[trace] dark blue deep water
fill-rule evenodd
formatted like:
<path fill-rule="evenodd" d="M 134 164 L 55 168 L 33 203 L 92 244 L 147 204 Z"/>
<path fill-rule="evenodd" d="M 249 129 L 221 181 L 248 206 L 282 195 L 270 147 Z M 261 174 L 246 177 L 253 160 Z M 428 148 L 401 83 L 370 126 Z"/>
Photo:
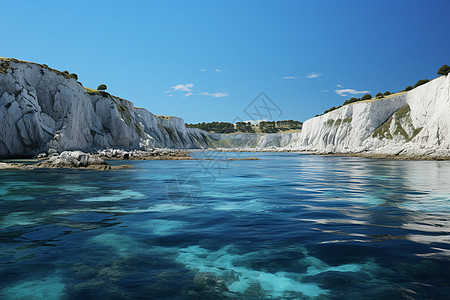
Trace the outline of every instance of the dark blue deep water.
<path fill-rule="evenodd" d="M 450 299 L 450 162 L 383 160 L 346 157 L 309 156 L 292 153 L 240 153 L 198 152 L 193 156 L 208 158 L 201 161 L 125 161 L 135 168 L 114 171 L 64 170 L 0 171 L 0 299 L 319 299 Z M 227 161 L 231 157 L 244 157 L 257 156 L 261 160 L 247 161 Z"/>

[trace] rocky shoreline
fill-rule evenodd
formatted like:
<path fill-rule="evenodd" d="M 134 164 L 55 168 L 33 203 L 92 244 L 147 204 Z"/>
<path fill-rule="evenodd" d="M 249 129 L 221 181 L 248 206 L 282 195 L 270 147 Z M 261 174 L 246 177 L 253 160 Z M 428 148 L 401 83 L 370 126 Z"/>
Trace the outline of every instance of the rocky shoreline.
<path fill-rule="evenodd" d="M 42 153 L 34 157 L 38 162 L 12 162 L 8 161 L 4 162 L 0 162 L 0 169 L 18 169 L 23 170 L 46 169 L 55 169 L 59 168 L 78 169 L 105 170 L 112 170 L 128 168 L 134 167 L 130 165 L 123 165 L 117 166 L 108 164 L 106 160 L 192 160 L 193 158 L 189 156 L 189 151 L 168 149 L 155 149 L 151 151 L 144 151 L 138 150 L 128 151 L 116 149 L 107 149 L 94 153 L 86 153 L 79 151 L 65 151 L 60 154 L 53 150 L 50 150 L 49 153 Z"/>
<path fill-rule="evenodd" d="M 117 149 L 105 149 L 97 152 L 97 156 L 106 160 L 192 160 L 193 158 L 189 155 L 190 151 L 185 150 L 165 149 L 154 149 L 149 151 L 137 150 L 128 151 Z"/>
<path fill-rule="evenodd" d="M 273 148 L 256 149 L 252 148 L 234 149 L 225 148 L 211 149 L 202 149 L 192 150 L 192 152 L 201 151 L 235 152 L 253 152 L 257 153 L 259 152 L 266 153 L 264 152 L 273 153 L 296 153 L 304 155 L 336 156 L 349 157 L 358 157 L 369 158 L 386 159 L 409 160 L 421 160 L 432 161 L 430 160 L 441 161 L 450 160 L 450 151 L 433 151 L 424 149 L 421 153 L 414 152 L 410 153 L 406 151 L 400 151 L 388 153 L 358 152 L 348 152 L 336 153 L 321 151 L 303 150 L 293 149 L 277 148 L 273 147 Z"/>
<path fill-rule="evenodd" d="M 128 168 L 133 167 L 129 165 L 113 166 L 106 163 L 104 159 L 98 156 L 78 151 L 65 151 L 60 154 L 54 153 L 44 157 L 42 155 L 38 158 L 38 162 L 34 163 L 0 162 L 0 169 L 18 169 L 23 170 L 46 169 L 68 168 L 73 169 L 109 170 Z"/>
<path fill-rule="evenodd" d="M 302 151 L 290 149 L 273 148 L 267 149 L 238 149 L 221 148 L 217 149 L 198 149 L 189 151 L 185 150 L 165 149 L 154 149 L 150 151 L 136 150 L 107 149 L 99 151 L 95 153 L 86 153 L 79 151 L 65 151 L 60 154 L 53 150 L 48 153 L 42 153 L 33 158 L 37 161 L 32 161 L 20 162 L 23 160 L 5 161 L 0 163 L 0 169 L 17 169 L 24 170 L 65 168 L 70 169 L 113 170 L 128 168 L 134 167 L 129 165 L 108 165 L 107 160 L 195 160 L 190 155 L 191 152 L 209 151 L 230 152 L 266 152 L 297 153 L 303 155 L 337 156 L 340 157 L 356 157 L 382 159 L 435 161 L 443 161 L 450 160 L 450 152 L 434 153 L 413 154 L 391 153 L 371 153 L 367 152 L 353 153 L 331 153 L 315 151 Z M 260 160 L 255 157 L 248 157 L 246 158 L 228 158 L 228 160 Z M 199 160 L 210 160 L 208 159 L 196 159 Z"/>
<path fill-rule="evenodd" d="M 421 161 L 445 161 L 450 160 L 450 155 L 415 155 L 390 154 L 370 153 L 340 153 L 342 154 L 336 153 L 303 153 L 313 155 L 330 156 L 353 157 L 371 158 L 380 159 L 410 160 Z"/>

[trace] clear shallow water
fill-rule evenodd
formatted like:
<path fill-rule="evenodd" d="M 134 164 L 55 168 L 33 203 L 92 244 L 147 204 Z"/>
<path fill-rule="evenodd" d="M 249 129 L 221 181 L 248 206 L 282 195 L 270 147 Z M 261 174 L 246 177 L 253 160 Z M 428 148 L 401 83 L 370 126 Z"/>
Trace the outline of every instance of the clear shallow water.
<path fill-rule="evenodd" d="M 102 172 L 85 170 L 0 171 L 0 299 L 320 299 L 450 299 L 450 162 L 379 160 L 358 158 L 311 156 L 288 153 L 232 153 L 198 152 L 193 155 L 213 160 L 199 161 L 127 161 L 134 169 Z M 259 161 L 222 161 L 217 159 L 257 155 Z"/>

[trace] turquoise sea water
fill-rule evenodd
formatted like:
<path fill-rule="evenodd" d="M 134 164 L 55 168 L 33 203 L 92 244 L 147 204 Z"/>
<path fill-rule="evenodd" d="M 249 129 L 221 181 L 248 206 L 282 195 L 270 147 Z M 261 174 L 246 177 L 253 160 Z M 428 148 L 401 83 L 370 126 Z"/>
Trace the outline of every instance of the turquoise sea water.
<path fill-rule="evenodd" d="M 293 153 L 240 153 L 196 152 L 194 156 L 209 159 L 201 161 L 126 161 L 135 168 L 114 171 L 64 170 L 0 171 L 0 299 L 377 299 L 450 299 L 450 162 L 382 160 L 345 157 L 332 157 L 301 155 Z M 226 161 L 229 157 L 258 156 L 258 161 Z"/>

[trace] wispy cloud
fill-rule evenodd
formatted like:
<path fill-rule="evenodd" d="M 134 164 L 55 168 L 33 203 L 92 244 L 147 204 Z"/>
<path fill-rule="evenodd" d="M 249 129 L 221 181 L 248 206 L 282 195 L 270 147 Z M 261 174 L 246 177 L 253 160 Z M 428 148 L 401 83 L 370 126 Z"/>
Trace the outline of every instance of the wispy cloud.
<path fill-rule="evenodd" d="M 217 98 L 226 97 L 230 94 L 226 93 L 217 92 L 215 93 L 202 92 L 198 94 L 200 95 L 211 96 Z"/>
<path fill-rule="evenodd" d="M 173 97 L 174 95 L 172 94 L 173 92 L 177 93 L 184 92 L 188 92 L 184 97 L 192 95 L 192 89 L 194 86 L 194 84 L 190 83 L 186 83 L 188 84 L 180 84 L 173 86 L 167 91 L 164 93 L 168 94 L 168 97 Z"/>
<path fill-rule="evenodd" d="M 297 79 L 300 77 L 296 76 L 286 76 L 282 77 L 282 79 Z"/>
<path fill-rule="evenodd" d="M 202 72 L 206 72 L 208 70 L 204 69 L 199 70 Z"/>
<path fill-rule="evenodd" d="M 325 90 L 327 89 L 323 90 L 323 92 L 329 92 L 329 90 Z"/>
<path fill-rule="evenodd" d="M 309 73 L 306 77 L 310 79 L 312 79 L 322 76 L 322 74 L 313 72 Z"/>
<path fill-rule="evenodd" d="M 184 85 L 183 84 L 179 84 L 170 88 L 173 90 L 176 91 L 188 91 L 188 92 L 192 91 L 191 89 L 194 85 L 195 84 L 189 83 Z"/>
<path fill-rule="evenodd" d="M 228 93 L 220 92 L 211 93 L 207 92 L 201 92 L 201 90 L 197 90 L 197 88 L 195 92 L 193 90 L 194 84 L 190 83 L 186 83 L 188 84 L 180 84 L 173 86 L 167 91 L 164 93 L 166 93 L 168 97 L 172 97 L 175 95 L 181 96 L 182 94 L 182 97 L 187 97 L 195 95 L 199 95 L 210 96 L 216 98 L 226 97 L 229 95 Z"/>
<path fill-rule="evenodd" d="M 370 91 L 360 91 L 353 89 L 338 89 L 340 90 L 335 90 L 336 93 L 341 96 L 348 96 L 348 94 L 350 94 L 354 95 L 370 93 Z"/>
<path fill-rule="evenodd" d="M 338 87 L 341 87 L 342 89 L 343 86 L 339 84 L 335 85 Z"/>
<path fill-rule="evenodd" d="M 221 72 L 221 70 L 217 68 L 213 71 L 217 72 Z"/>

